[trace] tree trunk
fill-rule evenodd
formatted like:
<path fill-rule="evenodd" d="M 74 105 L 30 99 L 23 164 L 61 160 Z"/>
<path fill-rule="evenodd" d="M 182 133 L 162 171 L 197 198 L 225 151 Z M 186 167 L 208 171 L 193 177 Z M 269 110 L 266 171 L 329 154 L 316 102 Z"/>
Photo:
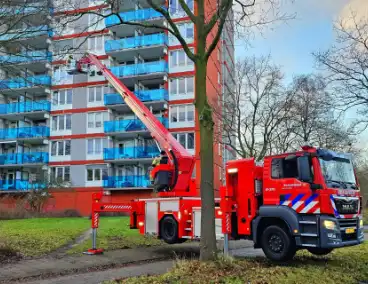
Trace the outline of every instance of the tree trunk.
<path fill-rule="evenodd" d="M 217 249 L 216 245 L 215 226 L 215 219 L 214 184 L 214 167 L 213 146 L 214 130 L 212 112 L 207 100 L 206 86 L 207 64 L 206 60 L 199 59 L 196 63 L 195 89 L 196 93 L 196 107 L 200 129 L 200 148 L 201 178 L 200 186 L 201 194 L 201 231 L 200 254 L 200 259 L 203 261 L 215 259 Z"/>

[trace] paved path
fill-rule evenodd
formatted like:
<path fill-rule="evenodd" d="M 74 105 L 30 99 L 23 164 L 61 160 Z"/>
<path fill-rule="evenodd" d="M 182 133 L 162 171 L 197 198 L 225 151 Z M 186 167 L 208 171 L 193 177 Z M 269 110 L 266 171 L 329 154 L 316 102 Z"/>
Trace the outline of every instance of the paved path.
<path fill-rule="evenodd" d="M 105 281 L 124 278 L 145 275 L 165 274 L 173 265 L 175 263 L 171 260 L 169 261 L 164 261 L 149 263 L 138 265 L 134 265 L 122 268 L 111 269 L 102 271 L 79 274 L 60 277 L 51 279 L 43 280 L 27 281 L 26 284 L 86 284 L 84 283 L 93 284 L 98 284 Z"/>
<path fill-rule="evenodd" d="M 164 261 L 159 261 L 141 264 L 133 264 L 123 267 L 104 270 L 102 271 L 88 272 L 42 280 L 37 280 L 22 282 L 12 282 L 15 283 L 40 284 L 82 284 L 86 283 L 91 284 L 98 284 L 103 281 L 145 275 L 163 274 L 173 267 L 175 261 L 171 260 L 166 260 Z M 262 250 L 253 250 L 253 243 L 249 241 L 237 241 L 235 242 L 230 242 L 230 254 L 237 257 L 245 257 L 264 256 Z M 192 255 L 193 257 L 197 257 L 199 253 L 199 243 L 188 243 L 188 244 L 177 246 L 171 246 L 175 248 L 175 253 L 183 255 L 183 251 L 188 256 Z M 222 248 L 222 243 L 219 243 L 219 248 Z M 110 251 L 106 255 L 110 255 Z"/>

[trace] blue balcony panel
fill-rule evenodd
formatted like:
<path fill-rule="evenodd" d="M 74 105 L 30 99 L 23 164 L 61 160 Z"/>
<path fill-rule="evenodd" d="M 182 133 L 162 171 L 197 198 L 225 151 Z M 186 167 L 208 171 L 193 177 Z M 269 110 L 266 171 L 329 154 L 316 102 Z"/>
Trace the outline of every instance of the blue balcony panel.
<path fill-rule="evenodd" d="M 0 129 L 0 140 L 21 139 L 27 139 L 42 138 L 49 137 L 50 135 L 50 128 L 45 126 L 36 126 L 32 127 L 10 128 L 4 129 Z"/>
<path fill-rule="evenodd" d="M 107 40 L 105 43 L 105 49 L 106 53 L 115 51 L 131 49 L 137 48 L 154 46 L 163 45 L 167 44 L 167 37 L 168 36 L 163 33 L 156 33 L 158 34 L 153 34 L 127 38 L 115 40 Z"/>
<path fill-rule="evenodd" d="M 35 75 L 37 76 L 33 76 L 22 78 L 21 77 L 3 80 L 0 80 L 0 90 L 10 89 L 14 89 L 29 88 L 38 87 L 42 88 L 49 87 L 51 84 L 51 77 L 47 75 Z"/>
<path fill-rule="evenodd" d="M 110 69 L 113 74 L 118 77 L 125 77 L 141 75 L 159 73 L 167 73 L 168 71 L 168 65 L 166 61 L 160 60 L 162 61 L 156 61 L 144 63 L 135 64 L 119 66 L 113 67 Z"/>
<path fill-rule="evenodd" d="M 165 89 L 155 89 L 153 90 L 143 90 L 134 92 L 138 99 L 143 102 L 160 101 L 167 101 L 169 97 L 168 95 L 168 91 Z M 105 94 L 104 97 L 104 104 L 107 105 L 126 104 L 120 94 L 116 93 L 113 93 L 109 94 Z"/>
<path fill-rule="evenodd" d="M 51 27 L 50 29 L 47 25 L 43 25 L 41 26 L 34 26 L 16 30 L 9 31 L 8 33 L 1 36 L 0 37 L 0 41 L 12 41 L 29 38 L 32 38 L 45 35 L 52 37 L 53 33 Z"/>
<path fill-rule="evenodd" d="M 30 152 L 28 153 L 18 153 L 0 154 L 0 165 L 15 165 L 34 164 L 40 164 L 48 163 L 49 159 L 48 153 L 46 152 Z"/>
<path fill-rule="evenodd" d="M 150 159 L 155 157 L 159 155 L 159 150 L 154 144 L 153 146 L 141 147 L 136 147 L 114 148 L 105 148 L 104 151 L 104 160 L 116 160 L 137 159 Z"/>
<path fill-rule="evenodd" d="M 151 20 L 156 19 L 162 19 L 164 18 L 162 14 L 158 12 L 151 8 L 146 9 L 135 10 L 124 12 L 119 13 L 119 16 L 115 15 L 112 15 L 106 18 L 105 19 L 105 24 L 107 28 L 118 25 L 120 25 L 122 21 L 125 22 L 134 22 Z M 165 7 L 162 8 L 166 9 Z"/>
<path fill-rule="evenodd" d="M 52 53 L 47 51 L 29 51 L 27 52 L 18 54 L 10 55 L 12 54 L 1 56 L 0 57 L 0 63 L 3 64 L 10 64 L 29 63 L 42 61 L 46 61 L 51 62 L 52 58 Z"/>
<path fill-rule="evenodd" d="M 32 183 L 27 180 L 22 180 L 19 179 L 15 180 L 0 180 L 0 191 L 26 191 L 42 189 L 46 188 L 46 184 L 42 182 L 32 182 Z"/>
<path fill-rule="evenodd" d="M 108 121 L 104 122 L 104 132 L 106 133 L 123 132 L 138 131 L 142 130 L 146 131 L 147 129 L 143 123 L 138 119 L 128 119 L 124 120 Z M 168 119 L 166 118 L 159 117 L 158 119 L 167 129 L 168 125 Z"/>
<path fill-rule="evenodd" d="M 27 101 L 25 102 L 14 103 L 6 104 L 0 104 L 0 115 L 19 114 L 35 112 L 49 112 L 51 108 L 51 103 L 48 101 Z"/>
<path fill-rule="evenodd" d="M 125 176 L 109 176 L 104 178 L 103 183 L 103 187 L 106 188 L 140 188 L 146 188 L 151 186 L 150 183 L 149 176 L 147 175 L 129 175 Z"/>

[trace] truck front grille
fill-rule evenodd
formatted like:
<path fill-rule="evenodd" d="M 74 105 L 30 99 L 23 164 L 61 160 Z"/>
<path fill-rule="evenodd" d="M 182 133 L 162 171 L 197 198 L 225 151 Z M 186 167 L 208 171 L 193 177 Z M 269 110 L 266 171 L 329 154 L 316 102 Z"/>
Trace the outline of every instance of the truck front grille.
<path fill-rule="evenodd" d="M 357 199 L 351 199 L 335 198 L 334 200 L 338 214 L 357 214 L 359 211 L 359 200 Z"/>

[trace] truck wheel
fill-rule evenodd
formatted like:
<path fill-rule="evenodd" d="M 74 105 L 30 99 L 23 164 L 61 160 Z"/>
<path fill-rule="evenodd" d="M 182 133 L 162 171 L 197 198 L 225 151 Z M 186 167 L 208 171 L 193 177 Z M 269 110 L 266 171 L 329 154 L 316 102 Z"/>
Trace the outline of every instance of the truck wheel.
<path fill-rule="evenodd" d="M 316 255 L 321 256 L 329 254 L 334 249 L 322 248 L 318 248 L 312 247 L 307 249 L 310 253 Z"/>
<path fill-rule="evenodd" d="M 171 244 L 177 243 L 179 241 L 178 234 L 178 226 L 177 222 L 173 216 L 166 216 L 161 220 L 160 225 L 160 235 L 161 237 L 166 243 Z"/>
<path fill-rule="evenodd" d="M 287 261 L 293 258 L 296 252 L 296 246 L 295 241 L 286 230 L 278 226 L 272 225 L 264 229 L 261 239 L 261 246 L 267 258 L 273 261 Z"/>

